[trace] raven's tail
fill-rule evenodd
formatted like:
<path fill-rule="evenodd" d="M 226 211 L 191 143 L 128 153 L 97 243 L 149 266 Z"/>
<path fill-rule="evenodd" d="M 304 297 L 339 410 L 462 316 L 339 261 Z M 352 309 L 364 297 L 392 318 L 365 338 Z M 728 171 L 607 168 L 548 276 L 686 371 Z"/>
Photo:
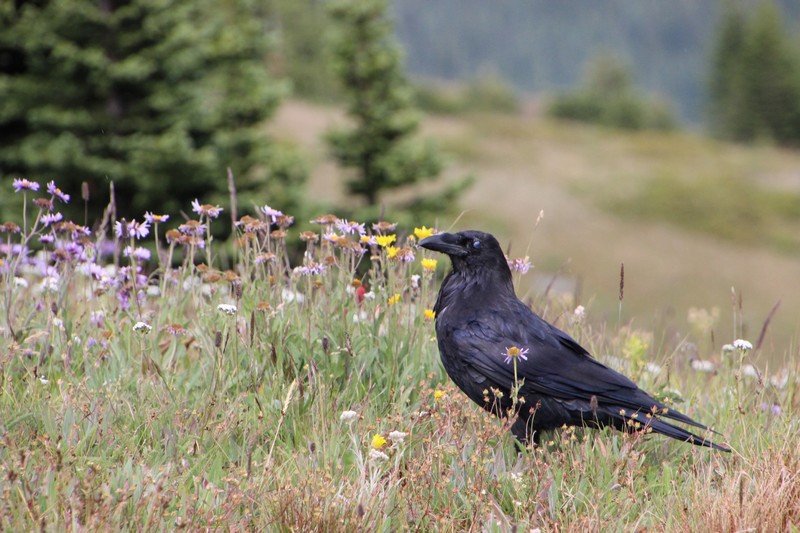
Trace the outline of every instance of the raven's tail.
<path fill-rule="evenodd" d="M 697 435 L 682 428 L 669 423 L 657 417 L 652 416 L 648 418 L 643 418 L 639 412 L 639 416 L 625 415 L 617 414 L 617 423 L 621 422 L 624 428 L 619 428 L 628 431 L 647 431 L 648 429 L 655 433 L 658 433 L 674 439 L 690 443 L 698 446 L 707 447 L 720 451 L 727 452 L 731 452 L 730 448 L 713 442 Z M 683 415 L 683 418 L 686 418 L 688 423 L 708 430 L 709 428 L 698 423 Z"/>

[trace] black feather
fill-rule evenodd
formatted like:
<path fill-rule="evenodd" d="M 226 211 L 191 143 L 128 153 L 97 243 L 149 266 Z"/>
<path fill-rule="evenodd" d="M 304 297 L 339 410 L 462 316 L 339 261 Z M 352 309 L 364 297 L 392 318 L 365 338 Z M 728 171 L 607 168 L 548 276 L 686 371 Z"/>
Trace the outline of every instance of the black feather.
<path fill-rule="evenodd" d="M 669 409 L 623 375 L 597 361 L 569 335 L 543 320 L 516 297 L 509 268 L 499 243 L 492 235 L 475 231 L 467 231 L 454 234 L 442 233 L 423 240 L 421 246 L 447 254 L 454 266 L 443 282 L 435 305 L 437 338 L 442 362 L 449 376 L 472 400 L 497 416 L 507 417 L 514 408 L 519 416 L 511 430 L 521 442 L 538 441 L 540 433 L 567 425 L 611 426 L 624 431 L 648 430 L 680 440 L 724 451 L 729 449 L 669 423 L 664 418 L 671 419 L 708 431 L 706 426 L 675 410 Z M 514 366 L 505 362 L 504 352 L 511 346 L 526 350 L 527 359 L 517 358 L 517 377 L 521 385 L 518 393 L 526 400 L 521 404 L 511 402 L 511 391 L 514 386 Z"/>

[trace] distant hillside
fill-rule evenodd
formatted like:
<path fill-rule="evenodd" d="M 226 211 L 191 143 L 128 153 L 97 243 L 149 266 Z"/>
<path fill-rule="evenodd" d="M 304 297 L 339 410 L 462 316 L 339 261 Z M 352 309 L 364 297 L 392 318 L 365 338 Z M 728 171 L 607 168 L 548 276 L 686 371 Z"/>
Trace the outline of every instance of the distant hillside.
<path fill-rule="evenodd" d="M 615 0 L 561 0 L 557 2 L 542 0 L 392 0 L 397 33 L 406 51 L 408 69 L 413 76 L 447 80 L 465 80 L 487 73 L 499 75 L 522 91 L 539 92 L 574 86 L 581 78 L 586 61 L 598 52 L 609 51 L 629 62 L 637 83 L 643 88 L 672 102 L 683 118 L 691 122 L 700 122 L 703 118 L 708 59 L 722 1 L 712 0 L 635 1 Z M 787 28 L 800 29 L 800 3 L 795 0 L 776 0 L 782 10 Z"/>

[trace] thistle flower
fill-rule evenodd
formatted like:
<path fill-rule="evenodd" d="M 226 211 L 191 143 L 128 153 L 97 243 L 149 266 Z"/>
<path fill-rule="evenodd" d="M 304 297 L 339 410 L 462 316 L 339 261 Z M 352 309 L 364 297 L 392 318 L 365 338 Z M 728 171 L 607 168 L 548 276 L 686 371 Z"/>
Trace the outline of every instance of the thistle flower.
<path fill-rule="evenodd" d="M 432 236 L 434 232 L 434 229 L 425 227 L 424 225 L 420 228 L 414 228 L 414 234 L 418 240 L 421 240 L 428 237 Z"/>
<path fill-rule="evenodd" d="M 47 182 L 47 189 L 48 193 L 62 201 L 64 204 L 68 203 L 70 199 L 70 195 L 63 192 L 60 188 L 56 187 L 54 181 Z"/>
<path fill-rule="evenodd" d="M 206 216 L 210 218 L 217 218 L 221 213 L 224 209 L 218 205 L 216 206 L 209 204 L 200 204 L 198 199 L 192 200 L 192 210 L 196 213 L 202 216 Z"/>
<path fill-rule="evenodd" d="M 505 351 L 500 354 L 500 355 L 505 357 L 504 362 L 505 364 L 509 364 L 517 358 L 521 358 L 523 360 L 527 361 L 527 354 L 529 350 L 528 348 L 521 349 L 515 346 L 507 347 Z"/>
<path fill-rule="evenodd" d="M 218 304 L 217 309 L 227 315 L 233 315 L 237 312 L 237 308 L 235 305 L 227 304 Z"/>
<path fill-rule="evenodd" d="M 18 192 L 21 190 L 25 190 L 38 191 L 41 186 L 36 182 L 30 181 L 26 179 L 15 178 L 12 184 L 16 194 Z"/>

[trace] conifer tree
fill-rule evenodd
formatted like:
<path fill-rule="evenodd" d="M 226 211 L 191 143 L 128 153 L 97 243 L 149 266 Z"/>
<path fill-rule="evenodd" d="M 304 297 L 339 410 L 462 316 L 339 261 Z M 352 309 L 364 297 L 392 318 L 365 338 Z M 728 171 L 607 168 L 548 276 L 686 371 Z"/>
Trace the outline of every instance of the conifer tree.
<path fill-rule="evenodd" d="M 0 11 L 0 107 L 0 177 L 20 176 L 42 180 L 54 179 L 64 191 L 78 192 L 82 181 L 89 183 L 92 200 L 90 208 L 96 215 L 108 201 L 109 182 L 114 181 L 120 216 L 140 216 L 145 210 L 175 213 L 196 196 L 213 203 L 226 197 L 226 167 L 232 167 L 240 194 L 249 191 L 272 195 L 269 202 L 288 207 L 304 174 L 294 159 L 262 134 L 262 125 L 279 103 L 283 86 L 270 78 L 265 68 L 268 36 L 254 0 L 231 0 L 220 4 L 211 0 L 98 0 L 44 0 L 36 2 L 3 2 Z"/>
<path fill-rule="evenodd" d="M 339 0 L 331 6 L 331 15 L 336 27 L 333 48 L 336 72 L 344 90 L 348 114 L 354 123 L 351 127 L 329 132 L 327 139 L 337 162 L 343 167 L 352 169 L 352 177 L 348 184 L 351 193 L 361 196 L 369 206 L 377 206 L 381 192 L 436 177 L 442 166 L 433 145 L 414 140 L 413 135 L 418 130 L 419 118 L 412 104 L 413 94 L 402 70 L 400 53 L 392 38 L 392 26 L 386 12 L 385 0 Z"/>

